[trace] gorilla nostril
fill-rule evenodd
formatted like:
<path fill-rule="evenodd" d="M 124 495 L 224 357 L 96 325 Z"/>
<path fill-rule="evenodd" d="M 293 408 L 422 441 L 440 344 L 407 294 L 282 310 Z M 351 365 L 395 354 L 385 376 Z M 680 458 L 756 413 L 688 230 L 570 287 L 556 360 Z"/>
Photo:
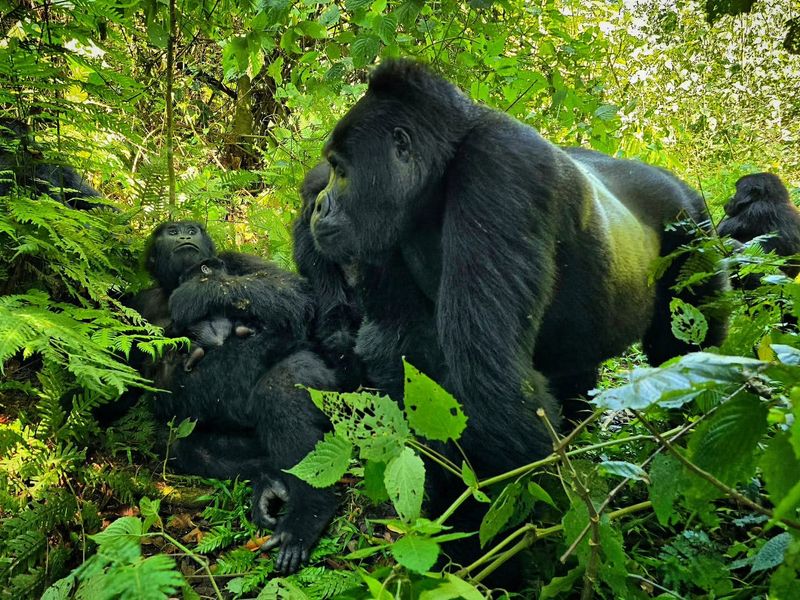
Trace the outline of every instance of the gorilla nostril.
<path fill-rule="evenodd" d="M 318 218 L 323 218 L 327 216 L 330 212 L 331 204 L 330 200 L 330 196 L 328 193 L 324 193 L 317 199 L 315 209 L 318 214 Z"/>

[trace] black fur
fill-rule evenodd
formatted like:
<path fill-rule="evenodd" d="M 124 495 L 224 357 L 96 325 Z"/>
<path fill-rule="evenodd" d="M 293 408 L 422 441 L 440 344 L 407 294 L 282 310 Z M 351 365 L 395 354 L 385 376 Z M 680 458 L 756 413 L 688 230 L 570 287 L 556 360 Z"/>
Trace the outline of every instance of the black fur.
<path fill-rule="evenodd" d="M 46 195 L 72 208 L 84 210 L 106 205 L 90 199 L 100 198 L 100 194 L 71 166 L 55 164 L 44 160 L 41 152 L 34 142 L 30 129 L 25 123 L 11 119 L 0 119 L 0 196 L 6 196 L 11 193 L 15 185 L 29 189 L 36 195 Z"/>
<path fill-rule="evenodd" d="M 293 226 L 294 257 L 298 272 L 310 282 L 316 302 L 316 310 L 311 333 L 318 351 L 337 374 L 340 389 L 355 390 L 361 382 L 363 368 L 355 352 L 355 339 L 362 317 L 355 295 L 354 285 L 357 277 L 357 267 L 354 262 L 340 264 L 323 256 L 315 245 L 309 228 L 317 196 L 326 186 L 330 177 L 329 165 L 325 162 L 318 165 L 308 173 L 301 187 L 302 211 Z"/>
<path fill-rule="evenodd" d="M 779 177 L 770 173 L 757 173 L 741 177 L 736 184 L 736 193 L 725 205 L 726 217 L 719 223 L 718 230 L 719 236 L 728 236 L 742 243 L 746 243 L 759 236 L 772 233 L 776 235 L 759 242 L 765 251 L 773 251 L 780 256 L 789 256 L 800 253 L 800 212 L 792 203 L 787 189 Z M 800 271 L 800 266 L 785 266 L 784 271 L 791 277 L 795 277 Z M 746 287 L 757 286 L 758 281 L 750 281 Z"/>
<path fill-rule="evenodd" d="M 358 288 L 365 319 L 355 345 L 372 383 L 398 397 L 402 388 L 401 355 L 440 382 L 460 400 L 470 421 L 461 442 L 482 478 L 525 464 L 551 452 L 552 444 L 535 412 L 541 407 L 557 425 L 561 400 L 594 386 L 599 363 L 640 339 L 653 364 L 690 349 L 671 335 L 669 305 L 680 260 L 655 287 L 647 282 L 653 260 L 688 240 L 692 234 L 682 229 L 667 234 L 664 225 L 688 217 L 700 223 L 709 219 L 698 195 L 668 172 L 636 162 L 617 160 L 586 149 L 562 150 L 540 137 L 533 128 L 472 102 L 455 87 L 413 61 L 385 61 L 371 76 L 367 94 L 340 120 L 323 152 L 334 174 L 316 201 L 310 225 L 316 247 L 333 264 L 359 264 Z M 696 303 L 725 286 L 724 275 L 687 296 Z M 724 336 L 725 323 L 712 317 L 706 344 L 718 344 Z M 453 487 L 444 482 L 432 500 L 450 499 Z"/>
<path fill-rule="evenodd" d="M 337 503 L 333 489 L 315 489 L 280 470 L 292 467 L 311 451 L 330 425 L 299 384 L 333 390 L 336 377 L 317 355 L 307 350 L 306 323 L 312 318 L 313 302 L 304 280 L 254 256 L 231 252 L 216 254 L 212 240 L 197 222 L 162 223 L 152 234 L 145 261 L 159 286 L 140 295 L 143 316 L 160 320 L 174 336 L 221 319 L 226 321 L 223 343 L 187 372 L 184 357 L 172 354 L 155 366 L 155 384 L 172 392 L 158 397 L 155 410 L 159 416 L 198 419 L 198 431 L 178 443 L 171 466 L 182 472 L 225 478 L 240 476 L 254 478 L 253 516 L 257 523 L 274 528 L 273 536 L 263 548 L 281 547 L 275 564 L 279 571 L 291 572 L 299 568 L 335 512 Z M 235 323 L 253 324 L 250 336 L 230 335 Z M 278 518 L 275 504 L 285 504 L 285 514 Z"/>

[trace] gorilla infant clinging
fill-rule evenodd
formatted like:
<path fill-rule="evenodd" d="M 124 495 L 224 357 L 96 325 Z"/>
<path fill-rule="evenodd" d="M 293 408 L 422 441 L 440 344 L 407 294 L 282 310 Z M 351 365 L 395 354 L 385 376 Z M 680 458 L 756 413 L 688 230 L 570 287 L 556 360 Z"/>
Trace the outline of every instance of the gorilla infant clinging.
<path fill-rule="evenodd" d="M 690 348 L 671 334 L 669 305 L 672 295 L 699 303 L 726 285 L 722 274 L 688 291 L 671 291 L 684 261 L 678 258 L 656 284 L 647 283 L 653 261 L 693 238 L 691 227 L 665 227 L 681 218 L 703 223 L 709 218 L 697 193 L 665 170 L 580 149 L 562 149 L 541 138 L 535 130 L 503 114 L 473 103 L 454 86 L 414 61 L 386 61 L 373 72 L 366 95 L 338 122 L 323 152 L 332 174 L 317 198 L 310 226 L 317 248 L 326 259 L 342 265 L 358 264 L 359 276 L 356 286 L 365 315 L 355 343 L 371 383 L 399 398 L 403 390 L 401 356 L 443 384 L 463 405 L 470 422 L 461 441 L 481 477 L 520 466 L 550 452 L 552 444 L 535 410 L 542 407 L 554 423 L 559 421 L 559 402 L 592 388 L 600 362 L 639 340 L 654 365 Z M 706 344 L 718 344 L 724 336 L 725 321 L 710 316 Z"/>

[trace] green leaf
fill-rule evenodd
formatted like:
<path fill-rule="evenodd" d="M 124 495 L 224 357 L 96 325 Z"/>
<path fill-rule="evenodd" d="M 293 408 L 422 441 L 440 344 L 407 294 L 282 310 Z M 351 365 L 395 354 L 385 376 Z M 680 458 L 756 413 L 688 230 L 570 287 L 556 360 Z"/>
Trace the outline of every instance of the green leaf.
<path fill-rule="evenodd" d="M 401 454 L 389 462 L 386 468 L 384 482 L 388 495 L 401 518 L 406 521 L 412 521 L 419 517 L 423 498 L 425 477 L 425 470 L 423 462 L 410 448 L 404 448 Z"/>
<path fill-rule="evenodd" d="M 435 542 L 428 538 L 417 536 L 412 534 L 401 538 L 391 546 L 391 552 L 395 559 L 402 565 L 410 570 L 419 573 L 426 573 L 435 563 L 439 554 L 439 545 Z"/>
<path fill-rule="evenodd" d="M 673 505 L 678 493 L 683 477 L 682 464 L 670 454 L 659 454 L 655 458 L 650 469 L 650 484 L 648 488 L 649 496 L 658 521 L 663 525 L 667 525 L 673 513 Z"/>
<path fill-rule="evenodd" d="M 700 310 L 678 298 L 673 298 L 670 303 L 671 321 L 671 331 L 676 338 L 688 344 L 699 345 L 704 341 L 708 330 L 708 324 L 704 316 Z"/>
<path fill-rule="evenodd" d="M 786 493 L 786 495 L 776 507 L 773 513 L 773 522 L 790 515 L 793 515 L 800 506 L 800 480 Z"/>
<path fill-rule="evenodd" d="M 359 34 L 351 46 L 351 55 L 354 68 L 362 68 L 372 63 L 375 59 L 379 51 L 381 42 L 377 36 L 370 34 Z"/>
<path fill-rule="evenodd" d="M 542 588 L 538 596 L 539 600 L 548 600 L 556 598 L 563 593 L 570 592 L 574 590 L 578 581 L 583 575 L 585 569 L 582 565 L 577 565 L 570 570 L 564 577 L 553 577 L 549 583 Z"/>
<path fill-rule="evenodd" d="M 787 433 L 779 431 L 769 443 L 760 461 L 760 465 L 772 503 L 777 506 L 788 494 L 792 488 L 800 479 L 800 462 L 797 458 L 791 444 Z"/>
<path fill-rule="evenodd" d="M 785 554 L 792 540 L 792 535 L 786 531 L 772 538 L 764 544 L 756 556 L 751 567 L 751 573 L 774 568 L 783 563 Z"/>
<path fill-rule="evenodd" d="M 318 442 L 313 451 L 306 456 L 302 461 L 290 469 L 285 471 L 308 483 L 314 487 L 321 488 L 330 486 L 336 483 L 346 472 L 352 457 L 353 446 L 348 440 L 337 436 L 331 433 L 326 433 L 324 439 Z"/>
<path fill-rule="evenodd" d="M 389 544 L 379 544 L 381 545 L 370 546 L 356 550 L 344 556 L 345 559 L 351 560 L 355 560 L 365 558 L 371 556 L 388 548 L 389 548 Z"/>
<path fill-rule="evenodd" d="M 350 440 L 359 450 L 359 456 L 363 459 L 387 463 L 401 453 L 410 434 L 409 429 L 402 412 L 395 401 L 386 396 L 380 396 L 365 392 L 357 393 L 344 393 L 309 390 L 313 403 L 329 417 L 337 435 Z"/>
<path fill-rule="evenodd" d="M 616 105 L 606 104 L 601 104 L 594 112 L 594 116 L 597 117 L 600 121 L 607 122 L 613 121 L 616 117 L 619 109 Z"/>
<path fill-rule="evenodd" d="M 502 530 L 514 513 L 515 504 L 522 491 L 522 484 L 515 482 L 505 487 L 487 512 L 481 523 L 479 532 L 480 544 L 482 548 L 483 546 Z"/>
<path fill-rule="evenodd" d="M 709 472 L 727 485 L 732 485 L 752 475 L 754 469 L 753 454 L 759 441 L 767 428 L 767 407 L 755 396 L 748 394 L 739 394 L 738 396 L 721 405 L 711 419 L 701 424 L 691 437 L 688 446 L 691 460 L 699 467 Z"/>
<path fill-rule="evenodd" d="M 689 354 L 660 368 L 649 368 L 635 369 L 631 375 L 629 383 L 603 392 L 592 402 L 599 407 L 611 410 L 621 410 L 625 409 L 644 410 L 656 404 L 668 408 L 677 408 L 690 401 L 707 389 L 729 390 L 743 383 L 768 366 L 766 362 L 742 357 L 717 355 L 699 352 Z"/>
<path fill-rule="evenodd" d="M 305 21 L 299 25 L 300 28 L 304 35 L 308 36 L 314 39 L 324 39 L 327 35 L 327 28 L 317 21 Z"/>
<path fill-rule="evenodd" d="M 389 497 L 384 484 L 384 479 L 386 467 L 385 463 L 377 461 L 367 461 L 364 468 L 364 491 L 370 501 L 376 504 L 386 501 Z"/>
<path fill-rule="evenodd" d="M 477 488 L 478 482 L 477 476 L 473 470 L 469 466 L 465 461 L 462 461 L 461 469 L 462 475 L 462 479 L 466 486 L 472 488 Z"/>
<path fill-rule="evenodd" d="M 604 461 L 599 464 L 599 469 L 602 474 L 613 475 L 638 481 L 649 481 L 646 472 L 639 466 L 629 462 L 623 461 Z"/>
<path fill-rule="evenodd" d="M 470 600 L 484 600 L 486 596 L 470 584 L 454 575 L 448 573 L 444 575 L 445 582 L 432 589 L 423 591 L 419 596 L 419 600 L 453 600 L 457 599 Z"/>
<path fill-rule="evenodd" d="M 444 441 L 458 439 L 466 427 L 467 419 L 456 400 L 448 392 L 427 376 L 408 363 L 404 360 L 404 371 L 405 383 L 404 392 L 406 417 L 409 423 L 416 433 L 432 440 Z"/>
<path fill-rule="evenodd" d="M 528 492 L 534 499 L 545 503 L 555 508 L 557 508 L 555 503 L 549 493 L 536 483 L 531 480 L 528 484 Z"/>
<path fill-rule="evenodd" d="M 174 438 L 175 440 L 187 438 L 194 430 L 198 421 L 187 418 L 181 421 L 174 431 Z"/>

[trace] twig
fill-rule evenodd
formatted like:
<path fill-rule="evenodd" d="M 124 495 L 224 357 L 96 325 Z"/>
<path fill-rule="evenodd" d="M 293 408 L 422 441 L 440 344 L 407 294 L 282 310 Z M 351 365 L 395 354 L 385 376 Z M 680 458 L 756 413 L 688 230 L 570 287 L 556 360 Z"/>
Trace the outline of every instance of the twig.
<path fill-rule="evenodd" d="M 663 438 L 648 420 L 637 411 L 633 411 L 642 423 L 656 438 L 664 446 L 688 469 L 693 473 L 706 481 L 740 504 L 754 511 L 773 519 L 774 515 L 773 511 L 751 500 L 733 488 L 725 484 L 708 472 L 699 467 L 690 461 L 667 440 Z M 792 529 L 800 530 L 800 523 L 792 519 L 782 518 L 778 520 Z"/>
<path fill-rule="evenodd" d="M 575 490 L 586 506 L 589 515 L 591 530 L 591 538 L 589 542 L 589 553 L 584 574 L 584 583 L 580 598 L 584 600 L 591 600 L 594 594 L 594 588 L 600 561 L 600 517 L 596 510 L 588 490 L 566 454 L 565 447 L 561 442 L 552 424 L 549 420 L 544 409 L 537 409 L 537 414 L 543 421 L 548 432 L 552 438 L 555 451 L 559 454 L 565 466 L 570 469 Z"/>

